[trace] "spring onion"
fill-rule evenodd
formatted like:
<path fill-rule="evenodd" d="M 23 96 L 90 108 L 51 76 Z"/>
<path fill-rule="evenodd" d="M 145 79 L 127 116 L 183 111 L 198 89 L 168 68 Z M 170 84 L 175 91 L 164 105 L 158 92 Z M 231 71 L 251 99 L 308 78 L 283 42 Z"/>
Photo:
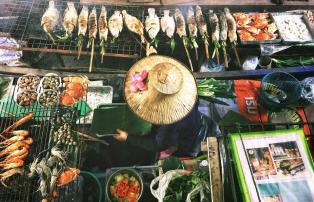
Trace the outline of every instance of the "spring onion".
<path fill-rule="evenodd" d="M 300 56 L 299 58 L 292 58 L 284 60 L 283 60 L 272 58 L 272 60 L 278 67 L 293 66 L 298 66 L 303 65 L 301 66 L 306 66 L 314 64 L 314 57 L 304 57 Z"/>

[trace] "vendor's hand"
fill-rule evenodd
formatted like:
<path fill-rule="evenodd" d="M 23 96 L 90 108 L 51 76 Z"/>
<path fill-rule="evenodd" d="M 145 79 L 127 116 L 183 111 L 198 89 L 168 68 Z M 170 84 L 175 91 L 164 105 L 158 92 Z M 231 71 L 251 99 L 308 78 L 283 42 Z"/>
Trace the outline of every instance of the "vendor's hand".
<path fill-rule="evenodd" d="M 114 137 L 116 140 L 117 138 L 117 140 L 122 142 L 127 140 L 128 134 L 128 133 L 122 130 L 118 129 L 117 128 L 117 133 Z"/>

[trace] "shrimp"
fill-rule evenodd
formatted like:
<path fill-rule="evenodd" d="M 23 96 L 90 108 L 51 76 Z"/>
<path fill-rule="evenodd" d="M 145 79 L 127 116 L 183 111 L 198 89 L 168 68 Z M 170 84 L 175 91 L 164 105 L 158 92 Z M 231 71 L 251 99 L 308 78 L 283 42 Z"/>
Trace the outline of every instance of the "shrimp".
<path fill-rule="evenodd" d="M 4 156 L 13 152 L 16 150 L 17 150 L 22 147 L 27 147 L 25 148 L 29 149 L 29 145 L 22 141 L 19 141 L 9 146 L 0 152 L 0 157 Z"/>
<path fill-rule="evenodd" d="M 3 170 L 9 170 L 15 168 L 22 167 L 24 165 L 24 161 L 20 159 L 15 160 L 17 161 L 6 163 L 0 164 L 0 168 L 1 166 Z"/>
<path fill-rule="evenodd" d="M 29 138 L 26 139 L 22 142 L 24 142 L 29 145 L 33 143 L 33 139 L 29 137 Z"/>
<path fill-rule="evenodd" d="M 29 114 L 17 121 L 13 124 L 4 130 L 1 134 L 2 135 L 8 133 L 13 130 L 17 128 L 19 126 L 29 121 L 33 118 L 33 113 L 29 113 Z"/>
<path fill-rule="evenodd" d="M 52 176 L 51 176 L 49 189 L 50 191 L 50 195 L 52 195 L 55 190 L 59 174 L 59 172 L 57 168 L 58 167 L 54 167 L 52 171 Z"/>
<path fill-rule="evenodd" d="M 29 151 L 27 147 L 23 146 L 22 148 L 21 146 L 21 149 L 16 150 L 10 153 L 6 158 L 7 159 L 14 158 L 20 156 L 21 156 L 27 153 L 27 155 Z"/>
<path fill-rule="evenodd" d="M 67 154 L 64 152 L 58 149 L 60 148 L 56 147 L 53 147 L 51 150 L 51 154 L 52 156 L 56 156 L 57 158 L 63 162 L 65 162 L 65 159 Z"/>
<path fill-rule="evenodd" d="M 14 161 L 19 159 L 23 159 L 27 157 L 29 153 L 27 150 L 26 152 L 18 156 L 11 157 L 7 157 L 6 156 L 5 161 Z"/>
<path fill-rule="evenodd" d="M 18 141 L 24 140 L 24 137 L 22 136 L 14 136 L 0 143 L 1 147 L 0 145 L 0 148 L 6 147 Z"/>
<path fill-rule="evenodd" d="M 5 183 L 6 180 L 10 177 L 17 174 L 22 175 L 20 176 L 24 175 L 24 170 L 20 168 L 14 168 L 12 169 L 11 169 L 5 172 L 0 174 L 0 181 L 3 186 L 7 187 L 7 185 Z"/>
<path fill-rule="evenodd" d="M 26 175 L 30 178 L 34 176 L 36 171 L 36 167 L 38 163 L 39 159 L 37 158 L 30 164 L 29 169 L 30 172 Z"/>

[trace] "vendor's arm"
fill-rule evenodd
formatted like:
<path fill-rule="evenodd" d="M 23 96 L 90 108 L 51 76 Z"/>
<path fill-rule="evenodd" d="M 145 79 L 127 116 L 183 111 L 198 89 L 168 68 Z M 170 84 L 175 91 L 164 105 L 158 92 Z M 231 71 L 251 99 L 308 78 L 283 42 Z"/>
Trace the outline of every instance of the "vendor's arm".
<path fill-rule="evenodd" d="M 116 139 L 123 142 L 124 141 L 129 143 L 134 146 L 142 148 L 149 151 L 153 151 L 157 152 L 161 149 L 157 143 L 155 136 L 150 135 L 144 136 L 138 136 L 130 135 L 125 131 L 124 131 L 117 129 L 117 134 L 113 137 Z"/>

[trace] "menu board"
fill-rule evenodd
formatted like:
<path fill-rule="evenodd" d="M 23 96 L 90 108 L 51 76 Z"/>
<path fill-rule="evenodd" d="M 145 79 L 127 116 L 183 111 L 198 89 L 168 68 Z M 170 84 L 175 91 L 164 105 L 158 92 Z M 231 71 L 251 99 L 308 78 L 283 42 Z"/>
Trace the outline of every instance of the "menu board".
<path fill-rule="evenodd" d="M 240 186 L 244 201 L 280 202 L 302 201 L 310 202 L 314 201 L 314 183 L 313 162 L 302 129 L 294 130 L 286 130 L 230 134 L 231 145 L 233 157 L 235 161 L 237 174 L 239 178 Z"/>

